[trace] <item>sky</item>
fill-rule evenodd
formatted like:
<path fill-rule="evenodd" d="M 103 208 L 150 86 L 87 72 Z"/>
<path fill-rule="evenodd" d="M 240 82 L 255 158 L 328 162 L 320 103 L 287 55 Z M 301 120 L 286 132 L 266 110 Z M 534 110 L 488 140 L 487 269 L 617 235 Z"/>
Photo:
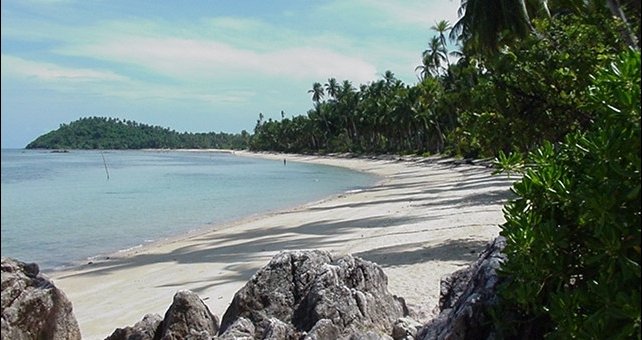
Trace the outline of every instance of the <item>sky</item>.
<path fill-rule="evenodd" d="M 409 86 L 418 82 L 416 67 L 421 64 L 421 56 L 434 32 L 430 28 L 439 20 L 457 21 L 458 0 L 332 0 L 326 1 L 292 0 L 186 0 L 182 1 L 136 0 L 2 0 L 1 5 L 1 148 L 22 148 L 38 136 L 83 117 L 112 117 L 165 127 L 181 132 L 252 132 L 260 112 L 267 118 L 281 119 L 281 110 L 288 117 L 303 115 L 312 107 L 311 95 L 308 91 L 314 82 L 326 83 L 329 78 L 351 81 L 356 86 L 378 80 L 387 69 Z"/>

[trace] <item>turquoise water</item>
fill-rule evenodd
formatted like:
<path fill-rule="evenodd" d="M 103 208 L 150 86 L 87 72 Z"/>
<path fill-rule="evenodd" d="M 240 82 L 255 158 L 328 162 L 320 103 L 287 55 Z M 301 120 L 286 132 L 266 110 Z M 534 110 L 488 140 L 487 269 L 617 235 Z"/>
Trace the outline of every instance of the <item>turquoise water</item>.
<path fill-rule="evenodd" d="M 53 153 L 45 151 L 3 149 L 1 156 L 1 236 L 2 256 L 10 256 L 26 262 L 37 262 L 43 270 L 57 269 L 99 256 L 217 225 L 251 215 L 281 209 L 316 200 L 338 193 L 370 186 L 376 181 L 376 177 L 336 167 L 277 161 L 241 157 L 225 153 L 203 152 L 121 151 L 71 151 L 67 153 Z"/>

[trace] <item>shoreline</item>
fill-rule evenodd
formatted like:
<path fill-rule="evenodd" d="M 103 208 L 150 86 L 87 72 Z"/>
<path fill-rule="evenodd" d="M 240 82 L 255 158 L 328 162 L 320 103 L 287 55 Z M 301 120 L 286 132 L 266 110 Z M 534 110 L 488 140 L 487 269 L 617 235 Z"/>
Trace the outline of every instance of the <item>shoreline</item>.
<path fill-rule="evenodd" d="M 267 263 L 272 256 L 285 249 L 326 249 L 336 256 L 351 254 L 380 264 L 389 277 L 389 291 L 403 297 L 427 319 L 438 300 L 440 278 L 474 261 L 485 244 L 496 236 L 503 221 L 502 206 L 509 194 L 510 180 L 503 176 L 490 176 L 490 170 L 483 166 L 466 164 L 442 158 L 318 156 L 234 151 L 237 156 L 313 163 L 344 167 L 377 175 L 381 178 L 371 187 L 353 192 L 348 192 L 283 210 L 257 214 L 195 232 L 156 242 L 85 265 L 47 273 L 72 302 L 84 339 L 103 339 L 119 327 L 131 326 L 148 313 L 164 314 L 177 290 L 189 289 L 197 293 L 215 315 L 221 317 L 236 291 L 241 288 L 254 272 Z"/>
<path fill-rule="evenodd" d="M 83 270 L 98 264 L 121 257 L 132 256 L 146 250 L 188 239 L 204 234 L 217 231 L 224 228 L 232 228 L 238 224 L 249 223 L 262 218 L 269 217 L 284 211 L 296 211 L 310 205 L 317 204 L 348 194 L 359 192 L 365 190 L 361 188 L 336 193 L 311 201 L 296 203 L 287 206 L 254 213 L 238 217 L 229 218 L 220 222 L 215 222 L 197 225 L 192 229 L 173 235 L 157 239 L 148 240 L 133 246 L 109 252 L 100 253 L 59 266 L 48 268 L 39 268 L 42 273 L 49 276 L 55 276 L 56 273 Z M 242 150 L 220 149 L 137 149 L 131 151 L 154 152 L 175 152 L 216 153 L 227 154 L 235 156 L 280 161 L 285 154 L 293 158 L 309 157 L 305 155 L 265 152 L 253 152 Z M 367 173 L 376 179 L 370 187 L 377 186 L 384 178 L 378 174 L 358 169 L 349 169 L 353 171 Z M 291 162 L 312 163 L 327 165 L 324 161 L 317 162 L 295 159 Z M 341 165 L 329 165 L 335 167 L 348 168 Z M 309 156 L 322 158 L 329 156 Z M 130 151 L 128 150 L 115 150 L 119 151 Z"/>

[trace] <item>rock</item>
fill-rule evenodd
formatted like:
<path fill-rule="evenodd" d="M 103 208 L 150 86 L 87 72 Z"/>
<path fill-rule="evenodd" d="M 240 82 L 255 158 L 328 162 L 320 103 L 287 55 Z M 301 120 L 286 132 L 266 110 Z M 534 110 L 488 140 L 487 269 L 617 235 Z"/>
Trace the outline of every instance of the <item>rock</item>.
<path fill-rule="evenodd" d="M 320 319 L 314 326 L 305 337 L 304 340 L 312 340 L 333 339 L 337 339 L 339 336 L 339 329 L 333 324 L 331 320 L 325 319 Z"/>
<path fill-rule="evenodd" d="M 81 337 L 77 321 L 72 313 L 72 305 L 63 292 L 54 286 L 50 280 L 40 273 L 37 265 L 24 263 L 10 258 L 1 257 L 1 294 L 0 298 L 2 311 L 1 322 L 1 339 L 80 339 Z"/>
<path fill-rule="evenodd" d="M 296 333 L 292 327 L 275 318 L 268 319 L 268 325 L 265 327 L 266 331 L 263 340 L 278 340 L 299 338 L 299 336 L 295 336 L 295 332 Z"/>
<path fill-rule="evenodd" d="M 222 340 L 253 340 L 254 338 L 255 328 L 252 322 L 245 318 L 239 318 L 217 339 Z"/>
<path fill-rule="evenodd" d="M 473 272 L 469 267 L 458 270 L 443 278 L 440 283 L 439 311 L 440 311 L 452 308 L 467 287 L 467 283 L 471 280 Z"/>
<path fill-rule="evenodd" d="M 118 328 L 108 337 L 104 340 L 153 340 L 155 335 L 159 329 L 163 320 L 161 316 L 157 314 L 148 314 L 143 317 L 144 318 L 133 326 L 122 328 Z"/>
<path fill-rule="evenodd" d="M 499 301 L 496 292 L 500 279 L 497 275 L 497 270 L 506 259 L 505 255 L 501 253 L 506 244 L 505 239 L 500 236 L 488 244 L 484 251 L 479 255 L 478 260 L 467 268 L 457 271 L 450 276 L 442 280 L 440 303 L 441 313 L 422 327 L 416 338 L 424 340 L 433 339 L 486 339 L 494 337 L 492 326 L 487 317 L 486 312 Z"/>
<path fill-rule="evenodd" d="M 166 312 L 161 326 L 160 333 L 156 338 L 164 340 L 189 338 L 194 339 L 209 339 L 217 335 L 219 330 L 219 325 L 218 318 L 213 315 L 197 294 L 187 290 L 181 290 L 175 294 L 172 304 Z"/>
<path fill-rule="evenodd" d="M 422 324 L 410 318 L 400 318 L 394 323 L 393 329 L 392 336 L 394 340 L 414 340 L 418 331 L 422 326 Z"/>
<path fill-rule="evenodd" d="M 370 331 L 366 331 L 368 332 L 358 332 L 350 334 L 349 337 L 344 338 L 344 339 L 349 340 L 393 340 L 393 338 L 385 334 L 381 334 L 381 333 Z"/>
<path fill-rule="evenodd" d="M 321 330 L 332 332 L 326 321 L 319 325 L 316 334 L 311 332 L 320 320 L 329 320 L 336 328 L 338 337 L 344 337 L 366 330 L 378 334 L 390 334 L 395 320 L 408 314 L 404 301 L 390 294 L 387 289 L 387 278 L 381 268 L 375 264 L 349 255 L 335 260 L 326 251 L 290 251 L 278 254 L 263 268 L 257 272 L 243 288 L 236 293 L 230 306 L 223 317 L 220 329 L 224 332 L 237 318 L 244 317 L 251 321 L 256 329 L 255 337 L 261 339 L 267 335 L 267 327 L 271 318 L 275 318 L 288 325 L 297 333 L 307 332 L 309 337 L 315 334 L 318 338 Z"/>

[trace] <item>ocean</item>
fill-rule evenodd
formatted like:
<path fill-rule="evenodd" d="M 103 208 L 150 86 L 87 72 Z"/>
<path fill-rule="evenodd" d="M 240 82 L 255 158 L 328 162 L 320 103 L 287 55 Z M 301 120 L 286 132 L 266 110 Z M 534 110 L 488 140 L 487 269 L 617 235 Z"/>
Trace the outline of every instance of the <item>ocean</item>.
<path fill-rule="evenodd" d="M 55 270 L 89 261 L 95 258 L 193 232 L 213 228 L 241 218 L 293 207 L 351 190 L 356 190 L 373 185 L 378 179 L 374 176 L 337 167 L 243 157 L 228 153 L 195 151 L 72 151 L 61 153 L 39 150 L 1 149 L 1 254 L 26 262 L 37 262 L 43 271 Z"/>

